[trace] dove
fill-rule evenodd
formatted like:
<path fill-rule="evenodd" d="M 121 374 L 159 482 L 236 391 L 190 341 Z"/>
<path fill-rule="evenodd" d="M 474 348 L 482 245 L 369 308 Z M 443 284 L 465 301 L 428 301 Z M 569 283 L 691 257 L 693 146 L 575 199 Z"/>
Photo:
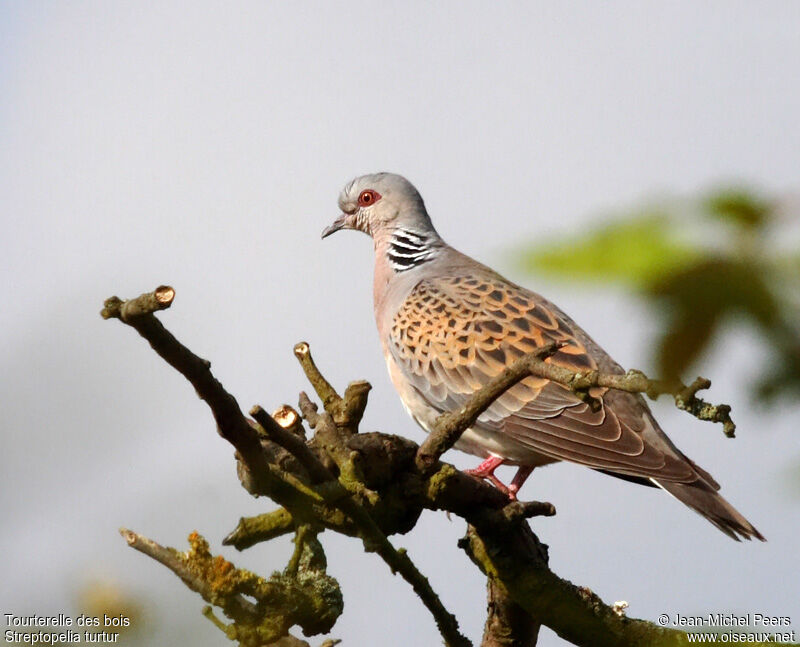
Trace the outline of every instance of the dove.
<path fill-rule="evenodd" d="M 560 347 L 547 361 L 575 371 L 597 370 L 618 375 L 625 372 L 584 330 L 549 300 L 504 278 L 500 274 L 448 245 L 435 230 L 419 191 L 404 177 L 387 172 L 356 177 L 343 188 L 337 201 L 342 212 L 322 233 L 323 238 L 339 230 L 358 230 L 372 237 L 374 245 L 374 314 L 390 378 L 412 420 L 429 433 L 439 415 L 461 409 L 476 391 L 520 357 L 555 341 Z M 534 468 L 561 461 L 576 463 L 641 485 L 658 486 L 694 510 L 735 540 L 765 537 L 717 492 L 721 488 L 711 475 L 682 453 L 660 428 L 642 396 L 600 387 L 589 392 L 601 405 L 592 407 L 566 386 L 531 375 L 499 396 L 458 441 L 454 447 L 484 460 L 468 474 L 488 480 L 513 499 Z M 502 463 L 518 468 L 508 487 L 493 473 Z"/>

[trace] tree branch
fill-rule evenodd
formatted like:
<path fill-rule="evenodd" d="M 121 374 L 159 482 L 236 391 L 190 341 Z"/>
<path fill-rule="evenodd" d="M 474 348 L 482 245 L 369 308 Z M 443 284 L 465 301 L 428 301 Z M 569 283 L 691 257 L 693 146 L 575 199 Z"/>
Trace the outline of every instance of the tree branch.
<path fill-rule="evenodd" d="M 501 583 L 491 578 L 487 578 L 487 615 L 481 647 L 533 647 L 537 644 L 540 625 L 532 619 L 530 615 L 514 601 Z"/>
<path fill-rule="evenodd" d="M 654 399 L 663 394 L 673 395 L 677 407 L 690 413 L 699 419 L 721 423 L 726 437 L 733 438 L 735 434 L 735 425 L 730 416 L 730 406 L 725 404 L 713 405 L 697 397 L 697 391 L 708 389 L 711 385 L 710 379 L 698 377 L 689 387 L 678 381 L 656 380 L 647 378 L 641 371 L 631 370 L 624 374 L 603 373 L 596 370 L 577 372 L 546 361 L 550 357 L 558 351 L 560 345 L 552 343 L 518 359 L 498 376 L 473 393 L 467 403 L 459 411 L 443 413 L 435 421 L 431 432 L 421 446 L 417 455 L 417 465 L 420 470 L 430 470 L 442 454 L 453 446 L 461 436 L 497 398 L 528 376 L 543 378 L 564 385 L 595 407 L 600 403 L 588 393 L 591 388 L 608 388 L 633 393 L 643 393 Z"/>
<path fill-rule="evenodd" d="M 458 647 L 472 644 L 459 632 L 456 618 L 447 611 L 425 577 L 417 568 L 403 548 L 397 551 L 366 510 L 353 499 L 344 486 L 327 490 L 326 500 L 343 511 L 356 525 L 366 551 L 375 552 L 385 561 L 393 573 L 399 573 L 408 582 L 431 613 L 447 645 Z M 292 453 L 306 468 L 310 474 L 320 482 L 332 481 L 334 477 L 311 451 L 306 444 L 285 430 L 260 407 L 255 406 L 250 413 L 268 432 L 274 441 Z M 306 346 L 304 356 L 308 366 L 313 367 L 325 388 L 330 394 L 332 388 L 316 369 Z M 343 400 L 328 398 L 330 406 L 341 406 Z M 313 421 L 315 427 L 329 422 L 319 416 Z"/>
<path fill-rule="evenodd" d="M 646 621 L 629 619 L 619 614 L 588 589 L 576 586 L 558 577 L 548 568 L 542 547 L 527 525 L 520 525 L 518 533 L 499 535 L 491 528 L 470 528 L 466 536 L 459 544 L 482 571 L 508 594 L 512 600 L 528 613 L 533 620 L 547 626 L 564 639 L 577 645 L 592 645 L 606 647 L 669 647 L 688 644 L 686 634 L 680 631 L 663 628 Z"/>
<path fill-rule="evenodd" d="M 293 532 L 295 523 L 290 512 L 283 508 L 253 517 L 242 517 L 234 530 L 229 533 L 222 541 L 222 545 L 229 545 L 241 551 L 254 545 Z"/>
<path fill-rule="evenodd" d="M 123 527 L 120 532 L 130 546 L 156 560 L 174 572 L 192 590 L 198 593 L 209 603 L 220 607 L 233 624 L 226 625 L 215 618 L 209 608 L 203 611 L 231 640 L 238 640 L 241 645 L 260 645 L 276 641 L 287 634 L 290 627 L 298 624 L 307 635 L 327 633 L 341 614 L 343 602 L 337 581 L 325 573 L 326 562 L 321 547 L 315 537 L 304 537 L 294 572 L 274 575 L 267 580 L 243 569 L 239 569 L 222 557 L 212 555 L 206 540 L 195 531 L 189 536 L 190 550 L 185 552 L 162 546 L 156 542 Z"/>
<path fill-rule="evenodd" d="M 308 444 L 297 412 L 285 405 L 270 417 L 258 406 L 251 411 L 259 424 L 246 419 L 235 400 L 210 373 L 209 364 L 186 349 L 152 315 L 172 303 L 174 289 L 163 287 L 126 303 L 115 297 L 106 301 L 103 317 L 117 318 L 136 329 L 166 361 L 186 377 L 212 410 L 221 434 L 236 447 L 242 466 L 241 482 L 254 494 L 267 494 L 284 508 L 241 521 L 224 542 L 241 549 L 297 529 L 296 550 L 287 572 L 302 571 L 303 550 L 318 541 L 313 537 L 321 526 L 361 539 L 366 550 L 376 552 L 411 584 L 433 616 L 449 645 L 469 645 L 454 620 L 403 549 L 395 549 L 386 536 L 411 530 L 423 509 L 445 510 L 463 517 L 473 526 L 462 545 L 490 580 L 491 599 L 495 600 L 485 639 L 498 639 L 507 628 L 513 645 L 535 636 L 534 624 L 543 623 L 567 639 L 585 645 L 683 644 L 685 633 L 658 628 L 650 623 L 622 618 L 610 606 L 549 571 L 545 549 L 524 521 L 533 516 L 555 514 L 550 503 L 509 502 L 504 493 L 437 460 L 500 394 L 530 374 L 563 383 L 589 399 L 588 388 L 614 388 L 652 396 L 669 392 L 695 415 L 716 419 L 726 415 L 725 406 L 712 407 L 695 397 L 709 383 L 700 379 L 688 387 L 651 380 L 634 371 L 625 375 L 577 374 L 544 361 L 558 347 L 548 347 L 515 363 L 501 376 L 476 393 L 463 410 L 437 419 L 436 439 L 422 446 L 395 435 L 357 432 L 370 387 L 366 382 L 353 382 L 341 397 L 315 366 L 307 344 L 299 344 L 294 350 L 305 372 L 323 402 L 324 414 L 302 393 L 299 408 L 315 432 Z M 208 595 L 213 568 L 197 581 L 197 571 L 190 570 L 182 554 L 130 533 L 125 535 L 134 546 L 160 561 Z M 251 610 L 240 590 L 232 590 L 233 597 L 223 601 L 234 620 L 232 632 Z M 211 558 L 203 539 L 204 550 L 195 550 L 219 564 L 229 564 L 220 558 Z M 530 616 L 532 623 L 518 622 L 520 609 Z"/>
<path fill-rule="evenodd" d="M 104 319 L 116 318 L 137 330 L 149 343 L 159 356 L 184 376 L 194 387 L 198 394 L 209 406 L 216 420 L 220 434 L 237 449 L 247 469 L 254 479 L 260 493 L 271 494 L 280 484 L 270 477 L 270 471 L 257 433 L 241 412 L 235 398 L 225 390 L 210 371 L 210 362 L 197 356 L 179 342 L 152 313 L 170 306 L 175 295 L 175 290 L 167 286 L 160 286 L 152 293 L 146 293 L 135 299 L 126 301 L 113 297 L 105 301 L 101 314 Z"/>
<path fill-rule="evenodd" d="M 250 414 L 262 427 L 269 439 L 290 452 L 306 469 L 313 483 L 318 483 L 334 480 L 333 476 L 313 453 L 305 442 L 287 430 L 280 424 L 261 407 L 257 405 L 250 410 Z M 286 421 L 291 421 L 291 417 L 287 417 Z"/>
<path fill-rule="evenodd" d="M 200 535 L 193 533 L 188 537 L 191 547 L 189 552 L 183 553 L 173 548 L 165 547 L 146 537 L 126 528 L 121 528 L 119 532 L 132 548 L 156 560 L 177 575 L 192 590 L 198 593 L 208 602 L 214 601 L 221 606 L 228 617 L 241 622 L 253 622 L 257 617 L 257 607 L 241 594 L 227 591 L 224 595 L 215 590 L 203 573 L 206 569 L 194 562 L 205 563 L 209 557 L 208 546 Z"/>
<path fill-rule="evenodd" d="M 369 383 L 361 380 L 350 383 L 346 389 L 344 398 L 340 397 L 335 390 L 323 376 L 316 365 L 310 352 L 310 348 L 307 342 L 300 342 L 294 346 L 294 354 L 298 359 L 305 374 L 321 401 L 325 410 L 338 426 L 349 428 L 353 433 L 359 424 L 367 403 L 367 396 L 372 387 Z"/>
<path fill-rule="evenodd" d="M 509 389 L 527 377 L 540 370 L 540 366 L 549 366 L 543 361 L 556 353 L 560 347 L 558 343 L 551 343 L 538 350 L 515 361 L 512 365 L 473 394 L 463 408 L 456 412 L 443 413 L 437 418 L 429 435 L 419 448 L 416 459 L 418 469 L 424 472 L 431 470 L 442 454 L 453 446 L 465 431 L 475 423 L 480 415 L 499 397 Z"/>

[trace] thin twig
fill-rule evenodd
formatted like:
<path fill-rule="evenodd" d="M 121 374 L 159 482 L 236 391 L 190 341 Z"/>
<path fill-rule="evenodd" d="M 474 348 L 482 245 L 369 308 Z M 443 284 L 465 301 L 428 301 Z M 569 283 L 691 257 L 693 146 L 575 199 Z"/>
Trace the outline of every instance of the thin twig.
<path fill-rule="evenodd" d="M 348 428 L 351 433 L 355 433 L 363 415 L 371 386 L 368 382 L 362 380 L 351 382 L 346 389 L 342 398 L 324 377 L 316 365 L 310 352 L 310 348 L 307 342 L 300 342 L 294 346 L 294 353 L 306 375 L 321 401 L 326 412 L 330 414 L 337 426 Z"/>
<path fill-rule="evenodd" d="M 545 360 L 558 350 L 558 345 L 550 344 L 517 360 L 502 373 L 474 393 L 462 409 L 458 411 L 441 414 L 434 423 L 433 429 L 418 451 L 417 458 L 417 468 L 427 473 L 435 464 L 441 455 L 455 444 L 464 432 L 475 423 L 480 415 L 503 393 L 528 376 L 543 378 L 563 385 L 593 404 L 595 399 L 587 393 L 593 388 L 608 388 L 631 393 L 643 393 L 652 399 L 664 394 L 673 395 L 677 407 L 690 413 L 699 419 L 721 423 L 726 437 L 734 437 L 736 427 L 730 416 L 730 406 L 725 404 L 713 405 L 697 397 L 697 391 L 709 388 L 712 382 L 704 378 L 697 378 L 689 387 L 678 381 L 648 379 L 641 371 L 631 370 L 624 374 L 603 373 L 596 370 L 577 372 Z"/>
<path fill-rule="evenodd" d="M 294 348 L 294 353 L 301 365 L 305 373 L 307 378 L 312 385 L 326 409 L 333 404 L 337 404 L 341 403 L 342 399 L 333 387 L 322 375 L 317 368 L 311 355 L 309 346 L 307 342 L 298 342 Z"/>
<path fill-rule="evenodd" d="M 306 537 L 312 532 L 310 524 L 302 524 L 297 527 L 294 539 L 295 548 L 291 557 L 285 569 L 285 573 L 292 577 L 296 577 L 301 558 L 303 553 Z M 316 538 L 316 533 L 313 533 L 313 537 Z"/>
<path fill-rule="evenodd" d="M 210 605 L 206 605 L 202 610 L 203 616 L 210 620 L 218 629 L 227 635 L 229 627 L 214 614 L 213 607 Z"/>
<path fill-rule="evenodd" d="M 724 435 L 734 439 L 736 426 L 730 416 L 731 407 L 726 404 L 713 405 L 695 396 L 698 391 L 708 389 L 711 385 L 711 381 L 700 376 L 688 387 L 680 381 L 651 379 L 640 371 L 633 369 L 624 374 L 608 374 L 595 371 L 576 373 L 558 366 L 547 365 L 549 369 L 541 376 L 566 385 L 577 391 L 585 391 L 593 387 L 604 387 L 632 393 L 642 393 L 654 400 L 661 395 L 669 394 L 673 396 L 676 406 L 701 420 L 722 423 Z"/>

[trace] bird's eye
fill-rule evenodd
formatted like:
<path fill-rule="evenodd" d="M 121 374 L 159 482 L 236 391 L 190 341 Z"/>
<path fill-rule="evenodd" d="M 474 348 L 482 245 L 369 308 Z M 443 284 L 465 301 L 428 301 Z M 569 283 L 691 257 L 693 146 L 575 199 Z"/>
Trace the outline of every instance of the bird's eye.
<path fill-rule="evenodd" d="M 378 201 L 382 197 L 376 191 L 369 189 L 361 192 L 358 199 L 358 204 L 362 207 L 366 207 L 371 205 Z"/>

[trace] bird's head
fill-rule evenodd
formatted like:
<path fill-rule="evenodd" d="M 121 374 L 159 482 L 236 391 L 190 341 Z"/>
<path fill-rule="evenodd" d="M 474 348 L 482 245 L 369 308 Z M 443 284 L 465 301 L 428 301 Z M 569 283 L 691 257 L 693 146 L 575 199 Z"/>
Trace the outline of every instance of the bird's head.
<path fill-rule="evenodd" d="M 352 229 L 361 231 L 375 237 L 401 226 L 408 226 L 422 230 L 433 229 L 421 196 L 412 184 L 402 176 L 389 173 L 376 173 L 355 178 L 342 189 L 338 200 L 339 206 L 343 213 L 329 226 L 322 231 L 322 239 L 341 229 Z"/>

